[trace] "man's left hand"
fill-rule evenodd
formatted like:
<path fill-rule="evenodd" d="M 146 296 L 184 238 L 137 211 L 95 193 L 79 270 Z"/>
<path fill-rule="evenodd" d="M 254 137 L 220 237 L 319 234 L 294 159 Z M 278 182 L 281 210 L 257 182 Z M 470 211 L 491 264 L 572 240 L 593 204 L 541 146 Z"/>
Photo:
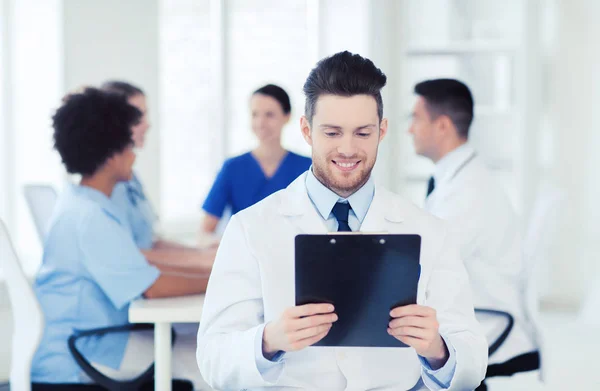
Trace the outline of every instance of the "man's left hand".
<path fill-rule="evenodd" d="M 416 350 L 417 354 L 426 359 L 434 370 L 441 368 L 448 361 L 449 354 L 447 346 L 439 333 L 439 324 L 437 320 L 436 312 L 433 308 L 414 304 L 395 308 L 389 313 L 393 319 L 389 323 L 387 331 L 392 336 Z"/>

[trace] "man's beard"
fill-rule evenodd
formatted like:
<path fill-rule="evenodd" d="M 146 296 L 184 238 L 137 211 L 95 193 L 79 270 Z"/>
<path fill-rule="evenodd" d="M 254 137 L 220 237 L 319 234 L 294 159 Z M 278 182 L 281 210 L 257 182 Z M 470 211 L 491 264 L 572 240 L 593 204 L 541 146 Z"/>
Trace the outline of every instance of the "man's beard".
<path fill-rule="evenodd" d="M 313 163 L 313 173 L 322 184 L 340 196 L 347 197 L 360 189 L 369 179 L 373 168 L 374 168 L 375 160 L 373 160 L 368 167 L 364 160 L 361 160 L 361 164 L 364 164 L 363 168 L 355 179 L 350 182 L 346 180 L 339 181 L 333 176 L 332 172 L 335 168 L 328 169 L 328 164 L 332 159 L 328 158 L 325 162 L 325 166 Z"/>

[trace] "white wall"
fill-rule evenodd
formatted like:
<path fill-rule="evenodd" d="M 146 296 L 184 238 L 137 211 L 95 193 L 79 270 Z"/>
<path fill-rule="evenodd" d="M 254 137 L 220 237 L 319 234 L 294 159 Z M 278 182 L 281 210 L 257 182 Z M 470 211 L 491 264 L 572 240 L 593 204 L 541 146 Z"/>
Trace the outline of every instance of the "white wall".
<path fill-rule="evenodd" d="M 122 79 L 138 85 L 147 93 L 150 123 L 158 126 L 159 120 L 159 96 L 158 63 L 159 49 L 158 0 L 64 0 L 64 46 L 65 90 L 77 88 L 85 84 L 98 84 L 110 78 Z M 138 153 L 136 168 L 142 179 L 149 197 L 154 205 L 160 205 L 160 185 L 159 164 L 160 154 L 159 135 L 156 127 L 150 129 L 144 150 Z"/>
<path fill-rule="evenodd" d="M 380 146 L 377 163 L 373 172 L 378 184 L 397 190 L 394 176 L 396 161 L 392 154 L 396 143 L 399 142 L 398 132 L 402 132 L 400 117 L 397 107 L 397 81 L 400 76 L 398 51 L 389 49 L 395 47 L 398 42 L 396 29 L 398 20 L 397 16 L 400 9 L 398 0 L 379 0 L 375 2 L 368 0 L 319 0 L 318 29 L 318 59 L 346 50 L 370 59 L 388 76 L 388 83 L 382 92 L 384 104 L 384 117 L 388 118 L 390 125 L 390 131 L 387 137 Z"/>
<path fill-rule="evenodd" d="M 3 47 L 1 51 L 3 84 L 0 94 L 4 103 L 0 108 L 0 139 L 0 164 L 1 168 L 0 185 L 2 189 L 0 216 L 13 234 L 15 244 L 20 251 L 26 270 L 35 267 L 41 256 L 41 250 L 32 219 L 23 196 L 23 186 L 32 183 L 47 183 L 56 185 L 61 182 L 64 173 L 58 155 L 54 152 L 50 119 L 54 107 L 60 102 L 62 83 L 61 33 L 62 17 L 60 0 L 4 0 L 2 4 L 3 10 L 2 21 Z"/>
<path fill-rule="evenodd" d="M 366 56 L 369 56 L 369 37 L 368 31 L 370 11 L 370 0 L 319 0 L 319 51 L 319 59 L 333 54 L 340 51 L 346 50 Z"/>
<path fill-rule="evenodd" d="M 7 2 L 3 0 L 0 4 L 0 44 L 0 59 L 0 90 L 5 92 L 0 94 L 0 111 L 3 115 L 0 119 L 0 146 L 5 146 L 9 144 L 11 140 L 8 130 L 11 120 L 10 115 L 6 115 L 11 112 L 10 100 L 6 98 L 10 91 L 8 81 L 10 78 L 10 61 L 8 56 L 10 45 L 9 37 L 10 31 L 7 14 L 11 11 Z M 2 154 L 0 157 L 0 183 L 11 183 L 10 156 L 7 152 L 5 147 L 0 147 Z M 9 196 L 5 191 L 0 194 L 0 215 L 7 219 L 10 207 Z"/>
<path fill-rule="evenodd" d="M 600 157 L 598 150 L 600 143 L 600 118 L 597 111 L 600 106 L 600 48 L 596 38 L 600 36 L 600 26 L 595 18 L 600 14 L 600 2 L 593 0 L 558 0 L 557 5 L 556 41 L 549 56 L 547 82 L 549 120 L 554 137 L 555 155 L 550 173 L 556 183 L 567 189 L 569 198 L 565 222 L 561 231 L 562 237 L 552 260 L 551 279 L 551 295 L 554 301 L 578 304 L 587 290 L 591 287 L 591 282 L 600 280 L 600 227 L 597 220 L 600 215 L 600 185 L 599 181 Z"/>

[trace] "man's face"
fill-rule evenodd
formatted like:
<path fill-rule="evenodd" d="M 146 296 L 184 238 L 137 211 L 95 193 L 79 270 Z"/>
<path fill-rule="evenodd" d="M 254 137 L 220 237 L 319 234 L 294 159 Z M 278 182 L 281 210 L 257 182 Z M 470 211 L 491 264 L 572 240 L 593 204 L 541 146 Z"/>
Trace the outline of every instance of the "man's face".
<path fill-rule="evenodd" d="M 376 161 L 379 143 L 385 137 L 387 130 L 387 119 L 379 120 L 376 100 L 370 95 L 357 95 L 349 97 L 333 95 L 323 95 L 318 98 L 311 126 L 304 116 L 301 121 L 301 125 L 304 138 L 312 148 L 312 162 L 314 175 L 326 186 L 340 196 L 347 197 L 357 191 L 367 182 Z"/>
<path fill-rule="evenodd" d="M 433 158 L 436 154 L 437 135 L 436 128 L 436 123 L 432 119 L 427 109 L 425 99 L 419 95 L 415 103 L 412 114 L 412 121 L 408 132 L 413 136 L 413 142 L 416 154 L 431 158 Z"/>

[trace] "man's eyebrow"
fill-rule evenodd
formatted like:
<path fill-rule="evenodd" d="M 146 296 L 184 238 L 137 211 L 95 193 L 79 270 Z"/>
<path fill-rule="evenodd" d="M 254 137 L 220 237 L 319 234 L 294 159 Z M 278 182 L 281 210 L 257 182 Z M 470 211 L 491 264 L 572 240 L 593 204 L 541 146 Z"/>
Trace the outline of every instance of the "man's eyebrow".
<path fill-rule="evenodd" d="M 328 124 L 322 124 L 318 126 L 320 127 L 318 128 L 324 129 L 329 128 L 327 129 L 332 129 L 341 130 L 342 128 L 341 126 Z"/>
<path fill-rule="evenodd" d="M 326 124 L 319 125 L 319 128 L 324 129 L 331 129 L 340 130 L 343 128 L 342 127 L 338 125 L 327 124 Z M 355 130 L 360 130 L 374 127 L 378 127 L 377 126 L 376 124 L 367 124 L 355 128 Z"/>
<path fill-rule="evenodd" d="M 355 130 L 361 130 L 369 128 L 377 127 L 377 125 L 375 124 L 367 124 L 369 125 L 364 125 L 356 128 Z"/>

